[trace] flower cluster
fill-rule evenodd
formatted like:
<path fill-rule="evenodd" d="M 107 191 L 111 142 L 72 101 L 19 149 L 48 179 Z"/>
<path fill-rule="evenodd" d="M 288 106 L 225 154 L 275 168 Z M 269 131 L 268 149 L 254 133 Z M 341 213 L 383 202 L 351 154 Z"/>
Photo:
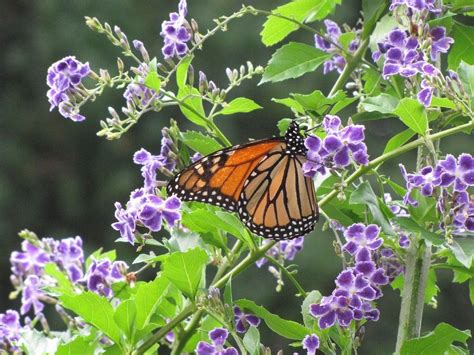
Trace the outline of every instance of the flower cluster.
<path fill-rule="evenodd" d="M 81 82 L 91 71 L 88 63 L 82 63 L 72 56 L 68 56 L 56 62 L 49 67 L 47 75 L 47 84 L 50 88 L 46 94 L 51 105 L 50 110 L 58 107 L 60 114 L 64 117 L 77 122 L 85 120 L 85 117 L 79 113 L 79 109 L 77 102 L 82 101 L 86 91 Z"/>
<path fill-rule="evenodd" d="M 145 85 L 145 79 L 147 78 L 149 71 L 148 65 L 146 63 L 142 63 L 135 71 L 136 77 L 134 81 L 129 84 L 124 92 L 123 96 L 127 102 L 127 107 L 136 107 L 142 109 L 146 107 L 152 106 L 153 102 L 159 98 L 159 93 Z M 134 44 L 138 45 L 142 43 L 134 41 Z"/>
<path fill-rule="evenodd" d="M 101 260 L 93 260 L 86 274 L 85 280 L 87 281 L 87 288 L 91 291 L 103 296 L 108 297 L 112 296 L 112 292 L 111 285 L 116 282 L 123 280 L 128 267 L 124 261 L 116 261 L 112 262 L 106 258 Z"/>
<path fill-rule="evenodd" d="M 35 242 L 25 240 L 22 244 L 22 251 L 13 251 L 10 258 L 12 275 L 11 279 L 14 286 L 22 293 L 21 298 L 22 303 L 21 314 L 27 314 L 32 308 L 36 316 L 44 310 L 44 302 L 48 302 L 51 297 L 46 295 L 43 289 L 48 286 L 55 286 L 55 280 L 45 274 L 45 267 L 47 263 L 55 263 L 59 269 L 65 272 L 72 283 L 77 286 L 85 285 L 91 291 L 106 295 L 111 296 L 109 291 L 111 283 L 123 279 L 127 265 L 122 262 L 111 262 L 107 260 L 94 260 L 85 273 L 84 256 L 81 238 L 77 236 L 73 238 L 66 238 L 58 241 L 50 238 L 44 238 Z M 99 274 L 103 276 L 102 280 L 97 279 Z"/>
<path fill-rule="evenodd" d="M 382 240 L 379 236 L 380 228 L 375 225 L 365 226 L 361 224 L 353 224 L 346 229 L 344 233 L 347 242 L 342 248 L 353 257 L 355 264 L 340 273 L 335 282 L 337 287 L 330 296 L 323 297 L 321 303 L 310 305 L 310 312 L 318 321 L 319 326 L 323 329 L 333 326 L 337 322 L 340 326 L 347 327 L 354 320 L 360 320 L 364 319 L 376 321 L 379 317 L 379 311 L 373 306 L 373 301 L 381 297 L 382 293 L 380 287 L 387 284 L 389 280 L 384 269 L 375 263 L 374 256 L 382 244 Z"/>
<path fill-rule="evenodd" d="M 162 49 L 162 52 L 165 58 L 180 57 L 187 53 L 188 49 L 187 43 L 191 38 L 192 36 L 189 24 L 185 18 L 188 12 L 186 0 L 180 0 L 178 7 L 178 13 L 174 12 L 170 14 L 170 20 L 162 22 L 162 30 L 160 34 L 164 39 L 164 45 Z"/>
<path fill-rule="evenodd" d="M 474 203 L 469 196 L 468 189 L 474 185 L 474 159 L 472 155 L 464 153 L 457 158 L 449 154 L 434 167 L 430 166 L 423 167 L 418 173 L 407 173 L 405 167 L 400 163 L 400 167 L 402 174 L 406 182 L 407 193 L 404 197 L 404 203 L 417 206 L 418 202 L 412 197 L 412 191 L 417 190 L 425 197 L 438 196 L 437 208 L 442 215 L 445 216 L 444 224 L 453 224 L 455 228 L 456 232 L 470 231 L 474 231 Z"/>
<path fill-rule="evenodd" d="M 426 107 L 430 106 L 435 88 L 441 88 L 443 80 L 440 72 L 430 61 L 435 62 L 441 53 L 447 53 L 454 40 L 446 35 L 446 28 L 439 26 L 431 28 L 425 25 L 429 13 L 438 13 L 442 10 L 437 7 L 434 0 L 393 0 L 390 9 L 394 11 L 400 7 L 406 8 L 405 17 L 408 22 L 405 26 L 416 30 L 409 32 L 404 29 L 396 28 L 389 32 L 384 41 L 378 44 L 378 50 L 373 53 L 373 58 L 376 62 L 384 55 L 383 70 L 383 75 L 385 79 L 395 75 L 399 75 L 409 80 L 420 73 L 421 79 L 420 87 L 417 95 L 418 101 Z"/>
<path fill-rule="evenodd" d="M 128 202 L 125 210 L 119 202 L 115 203 L 116 210 L 115 215 L 117 221 L 112 224 L 113 228 L 120 232 L 121 236 L 133 245 L 135 241 L 137 225 L 145 227 L 151 232 L 161 231 L 163 219 L 167 222 L 170 227 L 174 226 L 176 222 L 180 220 L 181 216 L 179 211 L 181 206 L 181 202 L 176 196 L 172 196 L 166 199 L 162 199 L 154 194 L 146 192 L 143 188 L 135 190 L 131 193 L 129 202 Z"/>
<path fill-rule="evenodd" d="M 233 347 L 226 347 L 224 346 L 230 333 L 224 328 L 216 328 L 209 332 L 209 338 L 211 342 L 209 343 L 202 341 L 199 342 L 195 350 L 198 355 L 238 355 L 237 350 Z"/>
<path fill-rule="evenodd" d="M 20 317 L 17 311 L 12 310 L 8 310 L 4 313 L 0 313 L 0 352 L 4 351 L 8 353 L 12 353 L 19 350 L 17 344 L 20 339 L 20 329 L 21 331 Z"/>
<path fill-rule="evenodd" d="M 323 139 L 316 136 L 309 136 L 305 141 L 305 145 L 308 150 L 307 155 L 307 161 L 304 163 L 303 168 L 305 175 L 314 178 L 318 172 L 325 174 L 327 168 L 334 168 L 339 169 L 347 167 L 351 163 L 362 165 L 368 165 L 368 158 L 367 147 L 364 142 L 365 136 L 364 132 L 365 128 L 363 125 L 358 125 L 350 124 L 345 127 L 342 126 L 340 118 L 336 116 L 326 115 L 323 121 L 323 128 L 327 136 Z"/>
<path fill-rule="evenodd" d="M 334 44 L 340 45 L 339 39 L 342 33 L 340 28 L 337 23 L 327 19 L 324 22 L 326 29 L 326 39 L 318 35 L 315 35 L 315 47 L 325 52 L 334 54 L 329 60 L 325 62 L 323 70 L 324 74 L 334 70 L 338 70 L 338 73 L 342 73 L 346 64 L 346 60 L 344 58 L 341 54 L 341 50 Z M 348 49 L 350 53 L 354 53 L 357 49 L 359 45 L 359 39 L 355 39 L 350 42 Z"/>

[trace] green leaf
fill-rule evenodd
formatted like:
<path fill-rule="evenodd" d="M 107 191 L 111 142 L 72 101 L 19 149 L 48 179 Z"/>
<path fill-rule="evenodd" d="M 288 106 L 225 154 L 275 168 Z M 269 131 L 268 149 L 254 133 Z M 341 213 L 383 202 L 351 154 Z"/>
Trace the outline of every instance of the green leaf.
<path fill-rule="evenodd" d="M 114 321 L 114 310 L 109 301 L 109 300 L 89 291 L 80 294 L 72 295 L 63 295 L 59 298 L 62 304 L 65 308 L 69 309 L 84 319 L 84 321 L 92 325 L 101 331 L 116 343 L 120 343 L 120 329 Z"/>
<path fill-rule="evenodd" d="M 178 66 L 176 70 L 176 81 L 178 88 L 183 88 L 186 86 L 187 80 L 188 70 L 191 63 L 193 59 L 193 56 L 189 56 L 183 60 Z"/>
<path fill-rule="evenodd" d="M 247 351 L 248 351 L 250 355 L 258 355 L 260 352 L 260 336 L 259 332 L 257 328 L 253 326 L 250 326 L 245 335 L 243 339 L 243 343 Z"/>
<path fill-rule="evenodd" d="M 185 86 L 180 87 L 178 91 L 177 98 L 183 102 L 179 106 L 181 111 L 185 117 L 192 122 L 202 127 L 206 127 L 207 123 L 202 100 L 199 90 L 195 88 L 188 85 L 183 85 Z"/>
<path fill-rule="evenodd" d="M 283 105 L 297 112 L 298 113 L 303 113 L 305 109 L 304 108 L 301 104 L 294 99 L 292 98 L 284 98 L 280 99 L 276 98 L 272 98 L 272 101 Z"/>
<path fill-rule="evenodd" d="M 54 355 L 73 355 L 77 354 L 86 355 L 94 355 L 97 349 L 95 341 L 91 341 L 83 337 L 78 336 L 68 343 L 59 345 Z"/>
<path fill-rule="evenodd" d="M 310 333 L 310 331 L 300 324 L 296 322 L 284 319 L 276 315 L 271 313 L 263 307 L 256 305 L 252 300 L 242 299 L 235 302 L 241 309 L 246 309 L 257 316 L 264 320 L 266 324 L 272 331 L 285 338 L 290 339 L 296 340 L 300 340 Z"/>
<path fill-rule="evenodd" d="M 329 55 L 313 46 L 301 43 L 291 42 L 284 45 L 275 52 L 270 60 L 268 65 L 259 84 L 262 84 L 268 82 L 276 82 L 299 77 L 309 72 L 313 72 L 315 70 L 325 61 L 329 59 L 331 55 Z"/>
<path fill-rule="evenodd" d="M 322 297 L 321 293 L 316 290 L 314 290 L 307 294 L 307 295 L 301 306 L 301 311 L 304 325 L 308 328 L 312 329 L 316 320 L 315 319 L 310 313 L 310 305 L 313 304 L 318 303 L 321 301 Z"/>
<path fill-rule="evenodd" d="M 195 248 L 186 252 L 177 252 L 170 255 L 162 264 L 162 275 L 170 280 L 180 290 L 190 298 L 194 298 L 199 287 L 204 278 L 204 271 L 208 258 L 208 257 L 205 251 L 199 248 Z"/>
<path fill-rule="evenodd" d="M 161 80 L 156 71 L 149 71 L 144 81 L 145 86 L 146 86 L 151 89 L 152 89 L 157 92 L 159 92 L 161 88 Z"/>
<path fill-rule="evenodd" d="M 263 108 L 262 107 L 250 99 L 242 97 L 240 97 L 233 100 L 226 106 L 220 111 L 217 113 L 224 115 L 229 115 L 237 113 L 246 113 L 259 109 Z"/>
<path fill-rule="evenodd" d="M 417 100 L 409 98 L 403 98 L 400 102 L 396 109 L 395 108 L 394 113 L 398 115 L 403 123 L 417 133 L 421 135 L 425 135 L 427 131 L 428 127 L 428 120 L 426 112 L 422 104 L 420 104 Z"/>
<path fill-rule="evenodd" d="M 472 65 L 468 64 L 463 61 L 462 61 L 459 66 L 457 70 L 460 79 L 464 87 L 464 88 L 471 99 L 471 106 L 473 106 L 474 104 L 474 65 Z"/>
<path fill-rule="evenodd" d="M 434 245 L 438 246 L 443 245 L 444 239 L 441 235 L 431 232 L 427 230 L 421 226 L 410 217 L 394 217 L 393 220 L 394 221 L 401 226 L 400 227 L 407 231 L 420 234 L 423 239 L 430 241 Z"/>
<path fill-rule="evenodd" d="M 426 283 L 424 299 L 424 303 L 428 304 L 432 304 L 435 309 L 436 303 L 435 298 L 439 292 L 439 288 L 436 283 L 437 279 L 434 269 L 430 269 L 428 272 L 428 275 Z M 399 275 L 392 281 L 391 286 L 394 290 L 399 290 L 401 295 L 404 287 L 404 277 L 403 273 Z"/>
<path fill-rule="evenodd" d="M 456 237 L 450 245 L 449 243 L 449 247 L 458 261 L 468 269 L 470 269 L 472 264 L 472 260 L 474 256 L 474 239 L 471 235 L 467 237 Z"/>
<path fill-rule="evenodd" d="M 370 112 L 375 112 L 373 111 L 384 113 L 392 113 L 396 108 L 400 101 L 395 97 L 391 95 L 385 94 L 380 94 L 379 96 L 371 97 L 366 98 L 365 100 L 361 102 L 361 106 L 363 107 L 365 111 Z"/>
<path fill-rule="evenodd" d="M 409 128 L 392 137 L 387 143 L 387 144 L 383 152 L 383 154 L 385 154 L 401 146 L 410 140 L 416 133 L 410 129 Z"/>
<path fill-rule="evenodd" d="M 405 341 L 400 352 L 404 355 L 420 355 L 443 354 L 450 349 L 450 345 L 454 342 L 459 342 L 466 344 L 467 339 L 471 337 L 471 332 L 467 330 L 462 331 L 453 327 L 446 323 L 439 323 L 433 331 L 422 337 Z"/>
<path fill-rule="evenodd" d="M 233 303 L 232 286 L 232 277 L 230 277 L 226 284 L 224 292 L 224 303 L 230 307 L 233 307 Z"/>
<path fill-rule="evenodd" d="M 471 278 L 469 282 L 469 297 L 472 305 L 474 305 L 474 278 Z"/>
<path fill-rule="evenodd" d="M 368 182 L 365 181 L 359 185 L 355 191 L 351 194 L 350 199 L 350 204 L 360 204 L 367 205 L 371 213 L 374 222 L 380 226 L 386 234 L 393 235 L 394 232 L 389 222 L 385 216 L 379 204 L 379 201 L 372 188 Z"/>
<path fill-rule="evenodd" d="M 149 323 L 151 318 L 155 313 L 158 306 L 161 302 L 166 294 L 169 286 L 169 282 L 166 278 L 158 276 L 151 282 L 141 284 L 135 296 L 135 301 L 137 309 L 136 316 L 135 325 L 137 329 L 144 329 Z"/>
<path fill-rule="evenodd" d="M 273 13 L 288 17 L 299 22 L 307 21 L 322 20 L 333 11 L 336 5 L 341 3 L 341 0 L 297 0 L 278 7 L 272 11 Z M 299 25 L 286 19 L 270 15 L 265 22 L 262 30 L 260 34 L 261 35 L 262 43 L 269 47 L 281 41 L 291 33 L 299 28 Z"/>
<path fill-rule="evenodd" d="M 135 332 L 135 321 L 137 313 L 137 308 L 136 308 L 134 300 L 126 300 L 119 305 L 115 311 L 114 316 L 114 321 L 123 332 L 128 340 L 132 339 Z"/>
<path fill-rule="evenodd" d="M 345 92 L 341 90 L 337 91 L 334 95 L 327 97 L 319 90 L 316 90 L 309 94 L 299 94 L 293 93 L 291 94 L 294 98 L 305 110 L 314 111 L 321 114 L 330 106 L 335 105 L 342 101 L 346 101 L 346 96 Z"/>
<path fill-rule="evenodd" d="M 388 5 L 386 0 L 362 0 L 362 7 L 364 19 L 364 26 L 361 38 L 364 39 L 368 37 L 373 31 L 378 20 L 384 12 Z"/>
<path fill-rule="evenodd" d="M 61 271 L 56 263 L 51 262 L 46 264 L 44 269 L 45 273 L 55 279 L 58 285 L 57 287 L 53 287 L 55 291 L 61 294 L 74 294 L 74 287 L 68 276 L 62 271 Z"/>
<path fill-rule="evenodd" d="M 454 42 L 449 52 L 448 59 L 448 64 L 450 69 L 456 70 L 461 62 L 463 61 L 469 64 L 474 64 L 474 27 L 468 26 L 455 21 L 450 35 L 454 38 Z"/>
<path fill-rule="evenodd" d="M 207 155 L 223 148 L 219 142 L 211 137 L 203 134 L 203 133 L 195 131 L 188 131 L 181 133 L 181 138 L 184 144 L 185 144 L 192 149 L 204 155 Z"/>
<path fill-rule="evenodd" d="M 356 38 L 356 33 L 354 32 L 345 32 L 340 35 L 338 40 L 340 44 L 344 49 L 349 50 L 350 43 Z"/>
<path fill-rule="evenodd" d="M 455 110 L 456 108 L 456 106 L 454 102 L 447 98 L 437 97 L 433 97 L 431 102 L 430 107 L 436 107 L 447 108 Z"/>

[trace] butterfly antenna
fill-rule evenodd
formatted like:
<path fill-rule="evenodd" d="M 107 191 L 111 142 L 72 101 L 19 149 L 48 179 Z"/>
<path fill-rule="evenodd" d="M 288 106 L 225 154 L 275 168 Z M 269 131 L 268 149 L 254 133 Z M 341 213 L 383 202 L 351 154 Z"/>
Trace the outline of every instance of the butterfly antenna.
<path fill-rule="evenodd" d="M 317 123 L 314 127 L 304 130 L 305 134 L 307 134 L 307 133 L 319 128 L 320 127 L 323 125 L 320 123 L 318 125 Z"/>

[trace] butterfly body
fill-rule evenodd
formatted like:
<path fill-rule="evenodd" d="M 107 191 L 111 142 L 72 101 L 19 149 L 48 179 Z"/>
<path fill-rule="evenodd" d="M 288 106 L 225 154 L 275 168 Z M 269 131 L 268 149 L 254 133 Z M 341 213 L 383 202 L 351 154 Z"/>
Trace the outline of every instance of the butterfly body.
<path fill-rule="evenodd" d="M 257 235 L 277 240 L 293 238 L 307 234 L 312 230 L 319 217 L 313 182 L 302 174 L 302 165 L 305 160 L 306 150 L 303 137 L 299 133 L 298 125 L 293 122 L 284 136 L 255 141 L 246 144 L 224 149 L 200 159 L 178 174 L 167 186 L 168 194 L 175 194 L 183 200 L 209 203 L 237 213 L 248 228 Z"/>

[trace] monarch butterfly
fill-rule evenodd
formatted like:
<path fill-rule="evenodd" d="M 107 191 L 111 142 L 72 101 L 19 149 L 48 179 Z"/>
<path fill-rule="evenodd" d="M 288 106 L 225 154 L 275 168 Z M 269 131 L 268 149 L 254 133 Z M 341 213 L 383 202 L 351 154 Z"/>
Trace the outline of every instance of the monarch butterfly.
<path fill-rule="evenodd" d="M 245 225 L 257 235 L 277 240 L 295 238 L 306 234 L 313 230 L 319 216 L 314 186 L 312 179 L 304 176 L 302 166 L 306 159 L 306 148 L 297 123 L 293 120 L 284 136 L 260 140 L 223 149 L 200 159 L 176 175 L 167 186 L 167 194 L 175 194 L 183 200 L 209 203 L 237 213 Z"/>

